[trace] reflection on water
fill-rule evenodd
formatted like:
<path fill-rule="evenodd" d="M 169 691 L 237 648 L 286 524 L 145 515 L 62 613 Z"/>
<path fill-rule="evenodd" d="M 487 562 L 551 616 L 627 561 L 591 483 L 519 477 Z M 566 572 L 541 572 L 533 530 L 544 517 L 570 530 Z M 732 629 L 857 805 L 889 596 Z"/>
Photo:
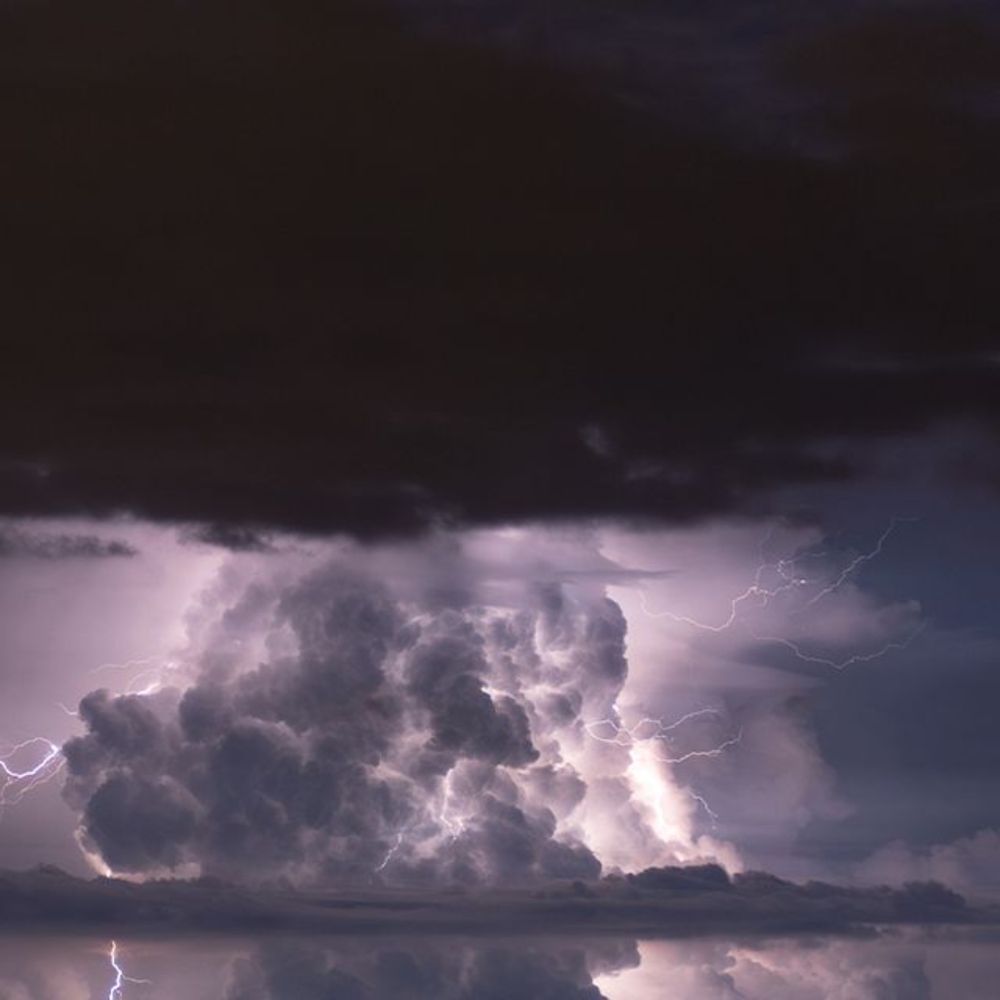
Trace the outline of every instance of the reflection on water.
<path fill-rule="evenodd" d="M 631 969 L 594 980 L 607 1000 L 846 1000 L 996 1000 L 1000 995 L 1000 939 L 995 932 L 975 935 L 940 929 L 934 932 L 893 931 L 866 939 L 834 938 L 744 942 L 704 939 L 639 943 L 640 963 Z"/>
<path fill-rule="evenodd" d="M 0 1000 L 397 1000 L 673 1000 L 995 1000 L 1000 994 L 1000 935 L 995 931 L 938 929 L 932 932 L 892 931 L 861 938 L 806 938 L 738 941 L 710 938 L 638 942 L 625 939 L 417 939 L 382 938 L 152 939 L 119 940 L 116 955 L 123 977 L 120 994 L 113 991 L 117 977 L 107 939 L 8 936 L 0 940 Z"/>

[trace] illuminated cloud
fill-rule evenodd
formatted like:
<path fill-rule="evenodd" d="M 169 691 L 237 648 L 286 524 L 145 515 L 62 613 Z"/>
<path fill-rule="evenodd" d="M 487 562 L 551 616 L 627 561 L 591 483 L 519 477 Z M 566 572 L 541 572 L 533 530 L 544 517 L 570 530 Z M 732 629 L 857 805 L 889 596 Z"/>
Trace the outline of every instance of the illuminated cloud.
<path fill-rule="evenodd" d="M 988 898 L 997 899 L 1000 895 L 1000 831 L 986 828 L 970 836 L 958 838 L 952 842 L 921 848 L 913 847 L 898 839 L 880 848 L 857 866 L 856 875 L 860 881 L 871 882 L 875 881 L 898 885 L 908 881 L 933 879 L 954 887 L 973 898 Z"/>
<path fill-rule="evenodd" d="M 553 737 L 563 728 L 581 742 L 579 713 L 586 704 L 609 712 L 625 678 L 624 619 L 610 600 L 572 601 L 556 590 L 526 591 L 520 608 L 487 608 L 473 604 L 434 608 L 396 600 L 383 585 L 342 562 L 296 574 L 286 583 L 250 581 L 204 621 L 195 682 L 183 692 L 167 687 L 147 695 L 114 696 L 103 690 L 84 697 L 78 711 L 88 733 L 65 744 L 68 800 L 81 810 L 85 844 L 115 870 L 148 874 L 192 866 L 198 870 L 247 878 L 284 876 L 321 880 L 439 880 L 469 882 L 596 876 L 601 868 L 570 817 L 588 787 Z M 247 651 L 267 651 L 256 663 Z"/>
<path fill-rule="evenodd" d="M 295 544 L 229 555 L 184 615 L 185 639 L 159 656 L 99 665 L 75 714 L 86 733 L 65 743 L 58 764 L 66 763 L 65 798 L 80 815 L 79 843 L 99 869 L 141 875 L 209 873 L 233 878 L 402 883 L 520 883 L 671 863 L 723 862 L 732 872 L 753 865 L 796 876 L 795 838 L 813 822 L 837 820 L 851 811 L 817 742 L 806 700 L 842 671 L 810 664 L 757 638 L 758 629 L 820 647 L 833 636 L 844 651 L 890 642 L 919 624 L 916 604 L 871 596 L 861 587 L 860 568 L 883 553 L 876 543 L 854 552 L 825 546 L 815 528 L 749 525 L 633 534 L 614 528 L 527 528 L 440 534 L 424 541 L 359 547 L 346 542 Z M 751 579 L 772 588 L 734 605 Z"/>

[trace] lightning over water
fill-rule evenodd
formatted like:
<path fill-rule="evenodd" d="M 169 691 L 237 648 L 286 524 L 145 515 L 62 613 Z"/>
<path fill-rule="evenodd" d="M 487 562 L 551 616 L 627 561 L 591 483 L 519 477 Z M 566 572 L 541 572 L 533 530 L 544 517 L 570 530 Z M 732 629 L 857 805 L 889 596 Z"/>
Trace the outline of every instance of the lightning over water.
<path fill-rule="evenodd" d="M 127 983 L 140 985 L 149 984 L 151 980 L 134 978 L 127 975 L 119 961 L 117 941 L 112 940 L 108 952 L 108 958 L 114 974 L 114 979 L 107 996 L 107 1000 L 126 1000 L 124 990 Z"/>

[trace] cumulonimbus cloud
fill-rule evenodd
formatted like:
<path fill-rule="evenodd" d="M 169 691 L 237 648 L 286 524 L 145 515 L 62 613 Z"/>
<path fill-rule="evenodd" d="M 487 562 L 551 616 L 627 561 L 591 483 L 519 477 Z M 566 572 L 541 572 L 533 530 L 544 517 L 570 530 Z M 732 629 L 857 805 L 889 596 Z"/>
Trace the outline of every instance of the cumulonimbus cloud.
<path fill-rule="evenodd" d="M 278 876 L 314 879 L 482 882 L 597 876 L 602 866 L 571 817 L 589 787 L 566 750 L 587 740 L 582 719 L 609 715 L 626 676 L 624 615 L 608 597 L 571 598 L 557 585 L 526 589 L 522 607 L 504 609 L 459 601 L 443 607 L 402 601 L 380 583 L 342 564 L 332 563 L 282 584 L 251 582 L 220 610 L 198 659 L 196 680 L 186 689 L 117 696 L 100 689 L 83 698 L 78 711 L 88 733 L 65 744 L 68 801 L 82 812 L 81 841 L 113 871 L 144 873 L 193 870 L 243 878 Z M 609 746 L 606 780 L 622 782 L 628 754 Z M 638 815 L 625 815 L 626 824 L 642 825 Z M 261 655 L 251 662 L 244 654 L 251 647 Z"/>

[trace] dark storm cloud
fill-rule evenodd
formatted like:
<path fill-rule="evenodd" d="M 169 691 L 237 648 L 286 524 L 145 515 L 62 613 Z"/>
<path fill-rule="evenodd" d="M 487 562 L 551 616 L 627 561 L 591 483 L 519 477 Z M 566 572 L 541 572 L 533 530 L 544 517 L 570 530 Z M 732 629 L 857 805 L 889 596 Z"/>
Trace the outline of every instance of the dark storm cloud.
<path fill-rule="evenodd" d="M 407 34 L 385 10 L 363 3 L 103 3 L 87 12 L 60 0 L 55 5 L 7 4 L 0 13 L 5 135 L 3 240 L 10 252 L 2 310 L 9 341 L 0 384 L 0 503 L 6 513 L 116 513 L 218 525 L 209 534 L 246 548 L 246 525 L 373 535 L 416 530 L 437 517 L 468 523 L 603 514 L 680 519 L 759 505 L 772 487 L 859 473 L 868 437 L 918 429 L 938 418 L 977 418 L 996 428 L 999 369 L 983 359 L 996 315 L 993 288 L 1000 147 L 984 89 L 992 86 L 997 37 L 970 14 L 853 8 L 835 24 L 792 18 L 784 5 L 762 5 L 736 47 L 801 112 L 773 152 L 633 112 L 529 57 Z M 606 54 L 628 61 L 613 31 L 593 31 Z M 731 6 L 712 4 L 697 31 L 733 17 Z M 827 159 L 789 153 L 800 137 L 806 150 L 831 146 Z M 815 444 L 830 436 L 852 444 L 824 451 Z M 662 64 L 685 47 L 666 40 Z"/>
<path fill-rule="evenodd" d="M 996 925 L 999 913 L 995 908 L 970 906 L 959 896 L 935 882 L 911 883 L 902 888 L 850 888 L 815 882 L 797 885 L 764 873 L 749 873 L 731 878 L 713 865 L 688 868 L 653 869 L 625 878 L 554 883 L 528 891 L 477 889 L 459 893 L 427 889 L 405 892 L 361 888 L 339 893 L 250 890 L 211 879 L 154 881 L 139 884 L 110 879 L 79 880 L 53 869 L 0 873 L 0 924 L 39 931 L 58 927 L 101 928 L 127 927 L 133 932 L 182 927 L 188 930 L 232 931 L 279 928 L 296 932 L 463 934 L 621 933 L 652 937 L 676 937 L 726 931 L 750 934 L 853 932 L 878 924 Z"/>
<path fill-rule="evenodd" d="M 589 848 L 557 829 L 557 814 L 573 808 L 587 787 L 555 749 L 541 762 L 533 728 L 551 745 L 551 726 L 577 726 L 585 698 L 605 714 L 625 680 L 624 617 L 613 602 L 560 599 L 554 586 L 518 613 L 500 617 L 474 605 L 447 608 L 401 603 L 382 586 L 343 564 L 333 563 L 278 586 L 280 576 L 239 586 L 217 612 L 200 654 L 198 679 L 182 693 L 168 689 L 140 696 L 91 692 L 78 706 L 86 734 L 65 743 L 67 801 L 80 811 L 83 843 L 117 872 L 158 873 L 195 865 L 198 871 L 254 881 L 279 877 L 312 882 L 526 883 L 548 878 L 595 878 L 601 866 Z M 566 704 L 558 711 L 524 697 L 520 687 L 533 681 L 559 687 Z M 552 632 L 564 662 L 548 668 L 532 645 L 535 627 Z M 264 653 L 238 669 L 232 656 L 259 643 Z"/>
<path fill-rule="evenodd" d="M 37 532 L 0 526 L 0 558 L 27 558 L 48 560 L 110 558 L 132 557 L 138 552 L 131 544 L 118 540 L 101 538 L 93 535 Z"/>
<path fill-rule="evenodd" d="M 201 544 L 223 548 L 233 552 L 269 552 L 274 550 L 274 546 L 267 532 L 263 532 L 246 525 L 222 524 L 216 523 L 196 526 L 182 533 L 182 542 L 189 544 Z"/>

